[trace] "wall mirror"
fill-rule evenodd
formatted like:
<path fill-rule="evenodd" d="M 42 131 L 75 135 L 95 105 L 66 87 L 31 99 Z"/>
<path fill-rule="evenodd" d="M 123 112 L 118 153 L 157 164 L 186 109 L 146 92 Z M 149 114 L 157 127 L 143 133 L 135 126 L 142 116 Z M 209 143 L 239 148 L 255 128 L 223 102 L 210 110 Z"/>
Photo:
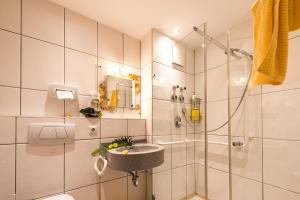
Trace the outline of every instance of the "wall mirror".
<path fill-rule="evenodd" d="M 100 102 L 100 106 L 102 110 L 107 110 L 112 112 L 118 109 L 125 109 L 140 110 L 140 76 L 132 74 L 128 74 L 128 76 L 124 77 L 109 75 L 105 76 L 105 81 L 99 85 Z"/>

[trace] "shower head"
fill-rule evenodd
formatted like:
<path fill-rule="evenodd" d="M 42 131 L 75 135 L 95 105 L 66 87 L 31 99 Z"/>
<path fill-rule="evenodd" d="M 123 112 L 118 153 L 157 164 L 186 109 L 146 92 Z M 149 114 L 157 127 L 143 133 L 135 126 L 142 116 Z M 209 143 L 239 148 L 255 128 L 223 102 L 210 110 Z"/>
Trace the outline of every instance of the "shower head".
<path fill-rule="evenodd" d="M 193 30 L 201 36 L 205 38 L 205 40 L 211 43 L 212 43 L 226 52 L 225 53 L 226 55 L 228 51 L 227 46 L 226 46 L 222 43 L 212 37 L 208 35 L 202 30 L 195 26 L 193 26 Z M 229 53 L 236 58 L 239 59 L 243 58 L 245 55 L 248 59 L 253 60 L 253 56 L 251 54 L 244 50 L 235 48 L 231 48 Z"/>
<path fill-rule="evenodd" d="M 235 57 L 243 58 L 241 57 L 245 56 L 247 57 L 251 60 L 253 60 L 253 55 L 244 50 L 236 48 L 232 48 L 230 49 L 231 53 L 231 54 L 235 55 Z"/>

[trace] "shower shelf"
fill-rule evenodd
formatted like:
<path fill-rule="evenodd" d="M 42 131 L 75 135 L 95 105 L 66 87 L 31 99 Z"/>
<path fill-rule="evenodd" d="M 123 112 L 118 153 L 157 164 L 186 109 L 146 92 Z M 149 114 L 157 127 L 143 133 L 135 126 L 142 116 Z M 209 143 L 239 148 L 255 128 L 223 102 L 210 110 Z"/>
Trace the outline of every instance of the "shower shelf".
<path fill-rule="evenodd" d="M 177 144 L 186 143 L 199 142 L 203 143 L 206 141 L 204 140 L 196 140 L 184 139 L 186 140 L 174 141 L 170 142 L 166 142 L 158 141 L 157 144 L 162 145 L 168 145 Z M 208 141 L 209 144 L 213 144 L 220 145 L 228 146 L 228 143 L 225 143 L 213 141 Z M 240 142 L 239 144 L 241 145 L 236 145 L 238 146 L 232 144 L 232 146 L 238 148 L 242 148 L 248 146 L 248 143 L 244 143 Z"/>

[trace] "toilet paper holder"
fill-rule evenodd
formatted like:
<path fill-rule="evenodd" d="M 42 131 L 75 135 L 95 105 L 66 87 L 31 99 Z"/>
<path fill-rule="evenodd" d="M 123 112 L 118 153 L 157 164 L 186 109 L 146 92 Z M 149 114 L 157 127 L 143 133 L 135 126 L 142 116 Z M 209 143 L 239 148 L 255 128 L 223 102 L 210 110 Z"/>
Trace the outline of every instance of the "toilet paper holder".
<path fill-rule="evenodd" d="M 50 85 L 49 86 L 49 96 L 50 96 L 57 99 L 62 100 L 72 100 L 77 99 L 78 93 L 78 91 L 76 87 L 63 85 L 57 84 L 52 84 Z"/>

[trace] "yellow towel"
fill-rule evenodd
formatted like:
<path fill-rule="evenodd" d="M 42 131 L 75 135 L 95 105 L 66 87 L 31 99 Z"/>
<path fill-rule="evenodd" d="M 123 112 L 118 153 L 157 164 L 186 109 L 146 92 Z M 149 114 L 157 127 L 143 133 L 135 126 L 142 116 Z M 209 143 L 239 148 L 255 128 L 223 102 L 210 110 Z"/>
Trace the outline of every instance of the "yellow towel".
<path fill-rule="evenodd" d="M 300 27 L 300 5 L 299 0 L 257 0 L 252 9 L 252 11 L 254 22 L 254 58 L 252 71 L 251 83 L 254 87 L 256 85 L 269 84 L 276 85 L 280 84 L 284 81 L 286 73 L 288 54 L 288 34 L 289 30 L 294 30 Z"/>
<path fill-rule="evenodd" d="M 117 107 L 118 103 L 118 94 L 117 90 L 113 90 L 111 96 L 110 100 L 110 104 L 109 105 L 111 109 L 115 109 Z"/>

